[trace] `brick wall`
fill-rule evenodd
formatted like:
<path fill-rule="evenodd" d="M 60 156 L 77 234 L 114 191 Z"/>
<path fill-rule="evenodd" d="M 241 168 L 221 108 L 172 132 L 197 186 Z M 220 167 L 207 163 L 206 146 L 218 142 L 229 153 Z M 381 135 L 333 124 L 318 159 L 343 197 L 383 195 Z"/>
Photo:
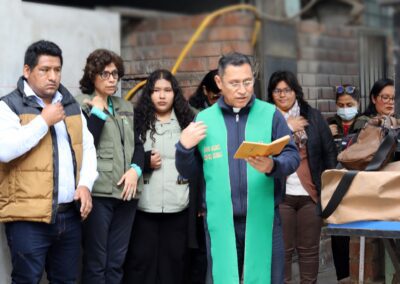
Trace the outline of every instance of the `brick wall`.
<path fill-rule="evenodd" d="M 359 87 L 358 42 L 355 28 L 351 27 L 326 26 L 310 20 L 311 21 L 301 21 L 298 25 L 298 79 L 303 88 L 305 99 L 309 102 L 311 106 L 318 108 L 326 117 L 331 116 L 336 112 L 335 100 L 335 96 L 333 87 L 342 84 L 353 84 Z"/>
<path fill-rule="evenodd" d="M 198 15 L 196 16 L 176 16 L 167 18 L 145 19 L 129 23 L 123 32 L 122 39 L 122 52 L 127 74 L 123 81 L 122 92 L 125 93 L 154 70 L 160 68 L 171 70 L 182 49 L 206 15 Z M 250 43 L 254 25 L 254 15 L 248 12 L 234 12 L 215 19 L 202 35 L 183 61 L 176 75 L 186 96 L 192 94 L 205 74 L 210 70 L 216 68 L 220 56 L 225 53 L 236 51 L 249 55 L 253 55 L 253 49 Z"/>

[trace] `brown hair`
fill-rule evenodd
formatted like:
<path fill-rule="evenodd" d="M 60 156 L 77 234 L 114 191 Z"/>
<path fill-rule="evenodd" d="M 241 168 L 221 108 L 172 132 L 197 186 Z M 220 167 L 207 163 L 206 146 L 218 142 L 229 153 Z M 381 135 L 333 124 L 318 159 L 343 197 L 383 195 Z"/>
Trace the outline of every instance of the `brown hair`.
<path fill-rule="evenodd" d="M 97 49 L 91 53 L 87 58 L 83 76 L 79 82 L 81 91 L 86 94 L 92 94 L 94 91 L 94 86 L 95 76 L 103 71 L 108 64 L 114 63 L 118 71 L 119 79 L 124 76 L 124 70 L 123 61 L 121 57 L 115 53 L 109 50 L 103 49 Z"/>

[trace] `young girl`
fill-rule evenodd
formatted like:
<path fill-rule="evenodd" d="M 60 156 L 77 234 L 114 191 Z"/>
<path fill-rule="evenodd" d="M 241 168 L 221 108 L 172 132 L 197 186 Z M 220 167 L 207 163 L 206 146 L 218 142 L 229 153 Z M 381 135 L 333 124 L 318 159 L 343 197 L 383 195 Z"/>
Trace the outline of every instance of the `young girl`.
<path fill-rule="evenodd" d="M 135 124 L 138 132 L 144 144 L 145 154 L 144 179 L 144 188 L 138 206 L 138 210 L 133 229 L 125 268 L 124 283 L 156 284 L 160 282 L 175 284 L 184 283 L 185 261 L 188 244 L 188 219 L 195 221 L 195 211 L 188 205 L 196 202 L 189 202 L 189 187 L 188 181 L 180 177 L 175 167 L 175 145 L 179 140 L 181 132 L 192 120 L 194 116 L 182 94 L 175 77 L 168 70 L 155 70 L 149 77 L 135 111 Z"/>

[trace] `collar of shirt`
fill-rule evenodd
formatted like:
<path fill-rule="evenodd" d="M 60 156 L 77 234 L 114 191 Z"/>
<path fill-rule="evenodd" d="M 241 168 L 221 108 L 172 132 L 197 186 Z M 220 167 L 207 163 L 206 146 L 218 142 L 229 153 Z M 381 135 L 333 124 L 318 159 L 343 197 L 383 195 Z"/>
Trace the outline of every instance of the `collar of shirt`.
<path fill-rule="evenodd" d="M 24 92 L 28 97 L 32 96 L 35 97 L 35 98 L 37 102 L 40 106 L 45 107 L 45 104 L 43 100 L 38 96 L 37 96 L 33 90 L 25 80 L 24 83 Z M 58 90 L 53 97 L 52 102 L 53 104 L 61 101 L 63 97 L 61 93 Z"/>
<path fill-rule="evenodd" d="M 234 108 L 226 103 L 223 97 L 223 95 L 219 98 L 217 102 L 216 102 L 221 109 L 225 112 L 232 114 L 239 114 L 248 113 L 254 102 L 256 98 L 254 93 L 246 106 L 242 108 Z"/>

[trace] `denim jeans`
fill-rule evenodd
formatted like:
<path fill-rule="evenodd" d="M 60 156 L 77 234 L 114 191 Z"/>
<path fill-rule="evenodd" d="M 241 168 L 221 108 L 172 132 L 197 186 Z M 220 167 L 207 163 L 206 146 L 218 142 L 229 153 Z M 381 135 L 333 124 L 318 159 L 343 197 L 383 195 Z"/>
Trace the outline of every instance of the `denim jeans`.
<path fill-rule="evenodd" d="M 5 224 L 6 233 L 7 239 L 11 254 L 13 268 L 11 276 L 13 284 L 28 283 L 39 283 L 43 273 L 44 269 L 46 269 L 48 281 L 53 284 L 77 283 L 81 238 L 81 229 L 80 216 L 75 208 L 72 208 L 62 213 L 57 213 L 55 224 L 49 224 L 37 222 L 20 221 L 10 222 Z"/>

